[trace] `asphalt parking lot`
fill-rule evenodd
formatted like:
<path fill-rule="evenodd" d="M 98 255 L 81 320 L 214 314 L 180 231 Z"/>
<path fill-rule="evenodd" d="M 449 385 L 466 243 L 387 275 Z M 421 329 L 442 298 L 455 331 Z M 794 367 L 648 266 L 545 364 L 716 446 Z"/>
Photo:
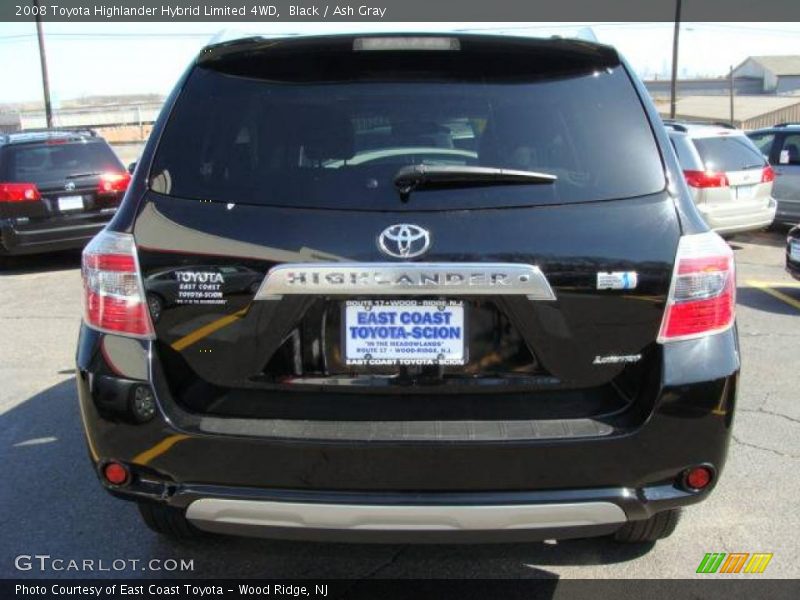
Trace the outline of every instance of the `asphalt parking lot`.
<path fill-rule="evenodd" d="M 93 573 L 98 576 L 158 577 L 162 576 L 304 578 L 473 578 L 477 577 L 612 578 L 692 577 L 705 552 L 766 552 L 775 554 L 763 576 L 791 578 L 800 576 L 795 553 L 800 532 L 800 389 L 800 285 L 783 270 L 785 233 L 764 232 L 740 236 L 733 240 L 738 262 L 738 309 L 743 367 L 734 437 L 724 475 L 710 500 L 689 510 L 673 536 L 653 546 L 626 547 L 601 539 L 544 543 L 473 546 L 384 546 L 316 544 L 216 537 L 200 542 L 176 544 L 163 540 L 140 525 L 136 507 L 108 496 L 99 486 L 87 458 L 74 390 L 73 358 L 80 314 L 79 254 L 75 253 L 25 258 L 0 275 L 0 319 L 3 342 L 0 347 L 0 493 L 0 577 L 79 577 L 87 574 L 73 572 L 20 572 L 14 568 L 15 556 L 36 554 L 75 560 L 92 559 L 193 559 L 194 571 L 185 573 L 127 571 Z"/>

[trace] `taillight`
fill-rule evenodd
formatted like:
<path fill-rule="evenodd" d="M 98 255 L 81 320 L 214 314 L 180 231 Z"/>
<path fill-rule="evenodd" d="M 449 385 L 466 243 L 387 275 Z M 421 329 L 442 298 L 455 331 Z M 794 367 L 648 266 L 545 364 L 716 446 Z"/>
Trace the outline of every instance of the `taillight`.
<path fill-rule="evenodd" d="M 125 191 L 130 183 L 131 175 L 126 172 L 108 172 L 101 174 L 98 186 L 98 192 L 102 194 L 116 193 Z"/>
<path fill-rule="evenodd" d="M 765 166 L 762 172 L 762 177 L 761 182 L 764 183 L 773 182 L 775 178 L 775 172 L 771 166 Z"/>
<path fill-rule="evenodd" d="M 37 186 L 33 183 L 0 183 L 0 202 L 20 202 L 37 201 L 41 199 L 41 196 Z"/>
<path fill-rule="evenodd" d="M 723 331 L 732 326 L 735 316 L 735 266 L 733 252 L 726 242 L 714 232 L 680 237 L 670 291 L 658 339 L 660 343 L 700 337 Z"/>
<path fill-rule="evenodd" d="M 88 326 L 106 332 L 137 337 L 152 338 L 154 333 L 139 272 L 133 236 L 129 234 L 105 231 L 101 231 L 83 250 L 82 271 L 84 290 L 84 320 Z"/>
<path fill-rule="evenodd" d="M 687 182 L 691 187 L 700 188 L 708 188 L 727 187 L 729 184 L 727 177 L 724 173 L 709 171 L 703 171 L 685 170 L 684 175 Z"/>

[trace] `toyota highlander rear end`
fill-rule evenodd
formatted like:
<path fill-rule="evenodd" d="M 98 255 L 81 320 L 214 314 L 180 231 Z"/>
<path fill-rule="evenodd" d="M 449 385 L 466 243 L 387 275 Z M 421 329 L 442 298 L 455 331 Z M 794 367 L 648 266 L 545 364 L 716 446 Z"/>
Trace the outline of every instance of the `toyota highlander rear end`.
<path fill-rule="evenodd" d="M 92 461 L 105 488 L 116 496 L 138 502 L 146 523 L 156 531 L 183 537 L 203 531 L 320 539 L 503 540 L 613 534 L 621 541 L 652 541 L 674 530 L 679 508 L 704 499 L 720 477 L 730 436 L 739 367 L 734 317 L 735 282 L 732 252 L 697 214 L 665 132 L 643 88 L 612 48 L 575 41 L 472 36 L 336 36 L 279 40 L 251 39 L 205 48 L 166 103 L 117 217 L 84 251 L 85 314 L 77 354 L 80 404 Z"/>

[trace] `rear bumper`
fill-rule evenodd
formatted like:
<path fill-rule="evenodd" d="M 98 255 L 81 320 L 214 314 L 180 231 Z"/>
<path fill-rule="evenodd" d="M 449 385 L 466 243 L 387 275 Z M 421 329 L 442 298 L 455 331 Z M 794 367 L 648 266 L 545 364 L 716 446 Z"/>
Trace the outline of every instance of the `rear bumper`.
<path fill-rule="evenodd" d="M 777 202 L 771 198 L 766 206 L 754 208 L 747 206 L 721 209 L 705 205 L 699 205 L 698 209 L 710 227 L 719 234 L 728 234 L 762 229 L 772 224 L 776 216 Z"/>
<path fill-rule="evenodd" d="M 739 365 L 735 331 L 665 346 L 658 397 L 636 401 L 649 412 L 637 420 L 608 418 L 612 432 L 572 436 L 566 426 L 562 435 L 533 439 L 478 441 L 465 438 L 441 441 L 358 439 L 339 433 L 336 438 L 308 435 L 290 438 L 270 436 L 247 420 L 208 417 L 184 412 L 172 402 L 157 360 L 146 342 L 125 340 L 129 347 L 104 345 L 114 356 L 116 373 L 109 370 L 99 346 L 104 336 L 83 327 L 77 357 L 80 405 L 92 461 L 99 469 L 107 459 L 125 462 L 134 474 L 131 484 L 121 487 L 104 484 L 110 493 L 129 500 L 165 503 L 185 510 L 199 528 L 211 531 L 274 537 L 351 540 L 480 541 L 561 538 L 610 533 L 627 521 L 646 519 L 654 513 L 702 501 L 714 485 L 699 493 L 682 488 L 681 477 L 687 468 L 700 464 L 711 465 L 718 477 L 724 466 L 733 418 Z M 138 423 L 126 415 L 133 386 L 152 384 L 158 398 L 159 412 L 150 422 Z M 314 422 L 306 422 L 306 430 L 322 432 Z"/>
<path fill-rule="evenodd" d="M 268 534 L 286 537 L 310 537 L 322 540 L 329 538 L 360 540 L 395 540 L 400 541 L 422 537 L 431 540 L 439 540 L 446 536 L 456 540 L 485 540 L 496 534 L 500 538 L 517 535 L 527 538 L 552 536 L 557 531 L 560 536 L 582 529 L 612 531 L 626 522 L 627 518 L 621 507 L 611 501 L 601 501 L 505 504 L 356 504 L 217 498 L 201 498 L 188 505 L 187 517 L 198 528 L 212 532 L 256 536 Z"/>
<path fill-rule="evenodd" d="M 787 200 L 777 199 L 777 209 L 775 218 L 775 222 L 778 223 L 790 225 L 795 225 L 800 224 L 800 200 Z"/>
<path fill-rule="evenodd" d="M 12 220 L 0 220 L 0 254 L 7 255 L 22 255 L 81 248 L 104 227 L 114 214 L 109 212 L 69 218 L 54 218 L 32 223 L 21 225 Z"/>

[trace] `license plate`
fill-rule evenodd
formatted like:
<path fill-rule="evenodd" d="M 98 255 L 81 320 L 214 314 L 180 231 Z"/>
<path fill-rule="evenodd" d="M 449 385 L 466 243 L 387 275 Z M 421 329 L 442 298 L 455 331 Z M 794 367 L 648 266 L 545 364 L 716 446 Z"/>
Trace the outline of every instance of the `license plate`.
<path fill-rule="evenodd" d="M 66 196 L 58 198 L 58 207 L 61 212 L 77 210 L 81 210 L 84 208 L 83 201 L 83 197 L 79 195 L 75 196 Z"/>
<path fill-rule="evenodd" d="M 464 304 L 460 301 L 409 300 L 405 301 L 354 301 L 345 302 L 343 320 L 343 335 L 346 365 L 463 365 L 465 361 L 465 339 Z"/>
<path fill-rule="evenodd" d="M 800 262 L 800 242 L 792 241 L 790 244 L 790 257 L 792 261 Z"/>
<path fill-rule="evenodd" d="M 744 185 L 735 187 L 737 199 L 751 199 L 755 193 L 756 185 Z"/>

